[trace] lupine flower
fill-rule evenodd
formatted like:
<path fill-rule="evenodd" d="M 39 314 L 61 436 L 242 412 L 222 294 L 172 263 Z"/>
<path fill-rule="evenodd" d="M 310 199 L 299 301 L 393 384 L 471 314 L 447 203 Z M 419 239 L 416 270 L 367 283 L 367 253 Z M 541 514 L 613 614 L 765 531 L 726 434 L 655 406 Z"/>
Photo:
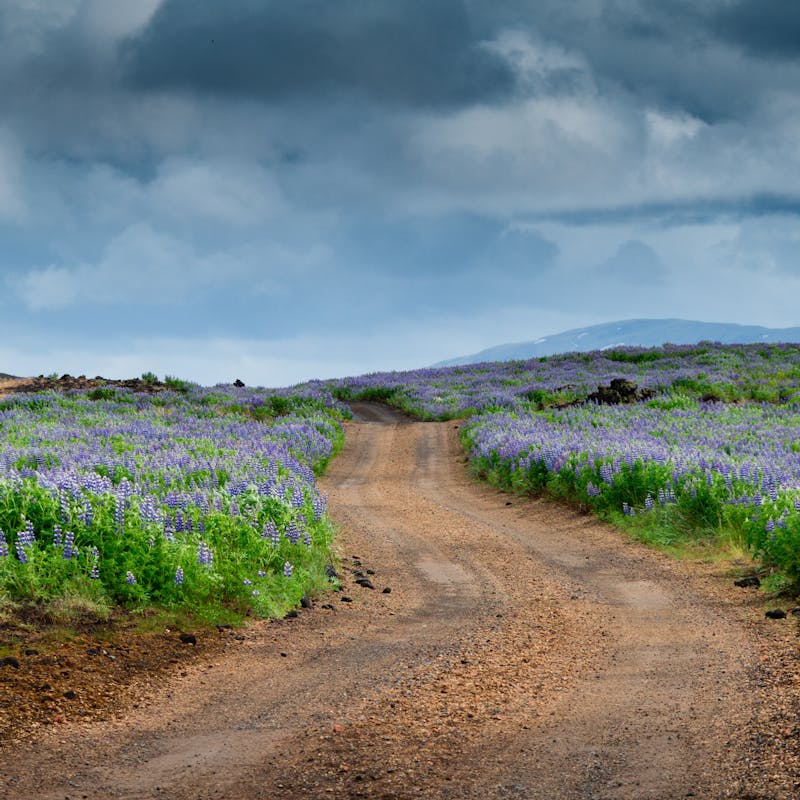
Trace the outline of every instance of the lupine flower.
<path fill-rule="evenodd" d="M 4 532 L 0 528 L 0 557 L 8 557 L 9 553 L 8 547 Z"/>
<path fill-rule="evenodd" d="M 274 522 L 270 519 L 264 524 L 261 536 L 265 539 L 269 540 L 274 547 L 278 547 L 280 544 L 280 533 Z"/>
<path fill-rule="evenodd" d="M 90 578 L 94 580 L 98 580 L 100 576 L 99 569 L 99 550 L 95 547 L 89 548 L 93 558 L 93 565 L 90 574 Z"/>
<path fill-rule="evenodd" d="M 184 572 L 181 566 L 178 566 L 175 573 L 174 580 L 174 585 L 179 586 L 183 585 L 184 581 Z"/>
<path fill-rule="evenodd" d="M 201 540 L 198 544 L 197 561 L 200 564 L 210 568 L 213 567 L 213 551 L 207 546 L 205 542 Z"/>
<path fill-rule="evenodd" d="M 130 585 L 136 585 L 136 581 L 135 577 L 131 571 L 127 571 L 126 574 L 126 583 Z"/>
<path fill-rule="evenodd" d="M 290 562 L 286 561 L 283 567 L 283 575 L 287 578 L 291 578 L 293 574 L 293 567 Z"/>
<path fill-rule="evenodd" d="M 64 538 L 64 545 L 62 555 L 62 559 L 68 560 L 72 558 L 74 549 L 74 533 L 71 531 L 66 531 Z"/>

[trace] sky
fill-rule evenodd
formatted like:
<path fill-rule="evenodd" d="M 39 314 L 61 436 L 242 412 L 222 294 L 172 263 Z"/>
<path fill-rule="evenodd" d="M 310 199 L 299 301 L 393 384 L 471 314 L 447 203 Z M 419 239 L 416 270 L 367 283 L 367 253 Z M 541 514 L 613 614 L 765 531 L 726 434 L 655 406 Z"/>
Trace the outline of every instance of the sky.
<path fill-rule="evenodd" d="M 210 384 L 241 379 L 251 385 L 282 386 L 309 379 L 418 367 L 509 341 L 524 341 L 576 327 L 633 317 L 670 317 L 782 327 L 800 325 L 800 10 L 797 0 L 300 0 L 0 0 L 0 372 L 29 376 L 54 372 L 130 378 L 148 370 Z"/>

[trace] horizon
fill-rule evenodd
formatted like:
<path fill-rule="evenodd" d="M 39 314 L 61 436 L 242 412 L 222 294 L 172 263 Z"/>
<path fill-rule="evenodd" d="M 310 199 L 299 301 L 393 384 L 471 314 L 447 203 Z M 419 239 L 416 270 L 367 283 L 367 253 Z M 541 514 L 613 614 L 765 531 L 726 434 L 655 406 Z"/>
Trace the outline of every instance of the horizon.
<path fill-rule="evenodd" d="M 673 318 L 780 328 L 798 326 L 795 297 L 800 296 L 800 155 L 795 144 L 800 117 L 800 8 L 783 0 L 767 7 L 752 0 L 714 0 L 698 10 L 676 0 L 599 1 L 479 4 L 471 0 L 375 0 L 369 5 L 235 0 L 222 6 L 178 0 L 69 0 L 56 10 L 36 3 L 0 9 L 0 84 L 4 98 L 0 134 L 0 371 L 22 375 L 65 373 L 125 378 L 151 371 L 210 385 L 239 378 L 249 385 L 286 386 L 306 380 L 421 367 L 500 345 L 631 318 Z"/>

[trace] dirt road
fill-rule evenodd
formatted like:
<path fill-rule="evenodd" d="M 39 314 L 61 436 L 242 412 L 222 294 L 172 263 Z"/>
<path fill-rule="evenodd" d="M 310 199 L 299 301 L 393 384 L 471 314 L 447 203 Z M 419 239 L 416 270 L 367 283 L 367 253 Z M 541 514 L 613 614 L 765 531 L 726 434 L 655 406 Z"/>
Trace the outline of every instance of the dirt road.
<path fill-rule="evenodd" d="M 417 798 L 524 798 L 549 800 L 797 797 L 797 735 L 783 736 L 797 722 L 786 709 L 771 711 L 771 692 L 793 702 L 797 695 L 791 636 L 787 621 L 765 624 L 754 594 L 721 587 L 709 567 L 686 567 L 625 540 L 588 516 L 542 502 L 522 501 L 475 484 L 468 478 L 453 423 L 415 424 L 380 406 L 358 405 L 357 421 L 348 426 L 347 445 L 323 482 L 341 537 L 344 590 L 296 619 L 255 624 L 213 661 L 185 667 L 117 721 L 60 727 L 20 752 L 0 752 L 0 796 L 11 798 Z M 354 585 L 356 571 L 370 579 L 375 589 Z"/>

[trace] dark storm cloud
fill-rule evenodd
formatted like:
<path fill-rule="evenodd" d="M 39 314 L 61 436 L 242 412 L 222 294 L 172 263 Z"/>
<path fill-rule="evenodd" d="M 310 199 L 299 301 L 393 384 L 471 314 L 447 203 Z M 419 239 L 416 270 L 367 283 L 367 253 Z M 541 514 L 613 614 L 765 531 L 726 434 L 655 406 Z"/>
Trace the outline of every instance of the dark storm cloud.
<path fill-rule="evenodd" d="M 549 42 L 555 42 L 585 58 L 594 81 L 603 93 L 625 92 L 635 102 L 645 102 L 662 108 L 683 110 L 707 122 L 741 118 L 754 110 L 766 88 L 780 86 L 792 91 L 798 80 L 794 70 L 777 76 L 771 66 L 763 64 L 762 56 L 796 57 L 800 51 L 800 4 L 790 0 L 765 3 L 758 0 L 695 2 L 688 0 L 602 0 L 598 2 L 551 0 L 501 2 L 487 14 L 504 25 L 523 28 Z"/>
<path fill-rule="evenodd" d="M 558 222 L 576 226 L 638 222 L 656 222 L 665 227 L 704 224 L 722 220 L 734 221 L 750 218 L 768 217 L 773 215 L 800 216 L 800 196 L 764 193 L 745 197 L 700 199 L 658 203 L 640 203 L 622 206 L 608 206 L 604 208 L 589 208 L 530 215 L 533 220 Z"/>
<path fill-rule="evenodd" d="M 729 41 L 755 54 L 785 59 L 800 59 L 800 5 L 794 0 L 741 0 L 736 2 L 725 4 L 710 17 L 710 25 Z"/>
<path fill-rule="evenodd" d="M 486 32 L 475 28 L 462 0 L 370 0 L 345 0 L 333 3 L 316 0 L 236 0 L 224 3 L 198 3 L 193 0 L 166 0 L 142 33 L 128 42 L 123 53 L 124 72 L 130 84 L 143 89 L 174 88 L 235 95 L 252 95 L 272 101 L 296 97 L 356 92 L 382 103 L 416 106 L 453 106 L 507 96 L 515 84 L 510 66 L 480 44 Z"/>

